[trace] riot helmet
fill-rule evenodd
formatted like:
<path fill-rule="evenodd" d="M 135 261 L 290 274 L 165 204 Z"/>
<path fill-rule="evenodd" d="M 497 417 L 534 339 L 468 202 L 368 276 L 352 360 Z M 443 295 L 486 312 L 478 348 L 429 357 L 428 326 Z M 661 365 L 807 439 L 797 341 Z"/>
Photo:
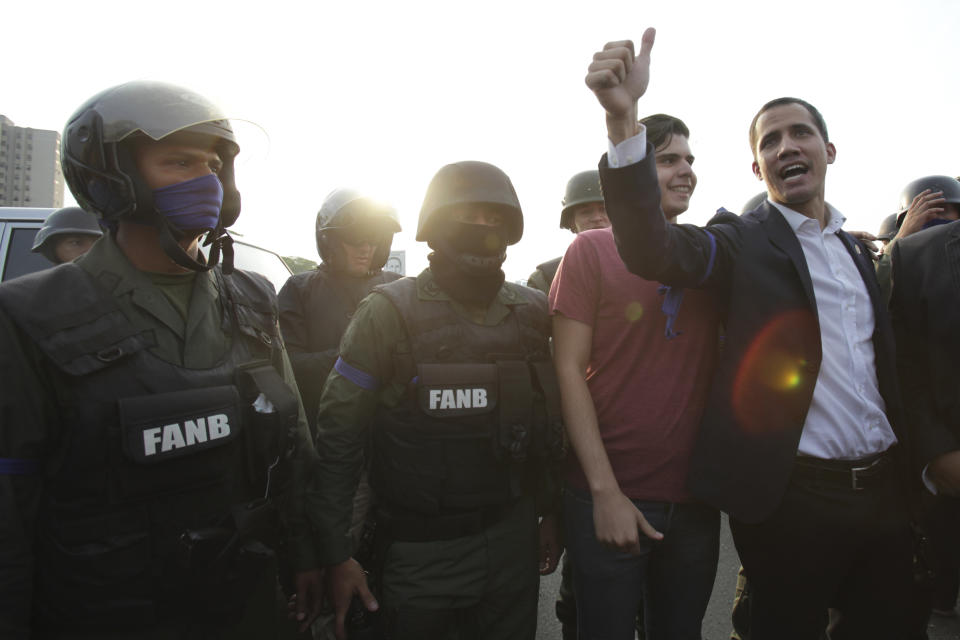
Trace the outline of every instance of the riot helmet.
<path fill-rule="evenodd" d="M 564 197 L 561 202 L 563 207 L 560 220 L 560 228 L 564 228 L 576 233 L 576 229 L 573 217 L 573 209 L 579 204 L 604 201 L 602 193 L 600 179 L 598 170 L 589 170 L 574 175 L 567 183 Z"/>
<path fill-rule="evenodd" d="M 194 270 L 207 270 L 216 264 L 222 247 L 224 255 L 224 272 L 232 270 L 232 242 L 224 230 L 235 222 L 240 212 L 240 195 L 235 185 L 234 160 L 239 148 L 228 120 L 219 107 L 199 94 L 171 84 L 148 81 L 133 81 L 107 89 L 87 100 L 68 120 L 61 139 L 61 159 L 64 175 L 72 193 L 83 208 L 99 215 L 110 228 L 122 220 L 158 227 L 163 250 L 179 265 Z M 185 253 L 177 242 L 184 234 L 157 210 L 153 192 L 140 174 L 134 156 L 134 144 L 145 141 L 158 141 L 182 131 L 211 137 L 223 166 L 216 174 L 222 189 L 222 202 L 217 220 L 209 230 L 205 244 L 212 245 L 207 263 L 196 261 Z"/>
<path fill-rule="evenodd" d="M 915 180 L 906 185 L 902 191 L 900 197 L 899 211 L 897 215 L 897 227 L 899 228 L 914 198 L 922 192 L 929 189 L 934 192 L 943 191 L 942 197 L 946 202 L 960 205 L 960 180 L 949 176 L 941 175 L 930 175 Z"/>
<path fill-rule="evenodd" d="M 81 235 L 95 237 L 101 237 L 103 233 L 95 216 L 78 207 L 67 207 L 56 210 L 49 215 L 35 237 L 31 251 L 41 254 L 53 263 L 62 262 L 56 254 L 56 246 L 61 236 L 68 235 Z"/>
<path fill-rule="evenodd" d="M 339 270 L 343 259 L 341 242 L 351 242 L 351 238 L 375 238 L 375 250 L 371 264 L 371 272 L 377 272 L 382 269 L 389 255 L 393 234 L 402 231 L 397 211 L 392 207 L 366 196 L 356 189 L 342 188 L 333 191 L 327 195 L 316 217 L 316 237 L 317 249 L 322 261 Z"/>
<path fill-rule="evenodd" d="M 768 193 L 764 190 L 750 198 L 743 206 L 741 213 L 744 214 L 759 208 L 768 198 Z"/>
<path fill-rule="evenodd" d="M 898 222 L 898 214 L 894 213 L 885 217 L 882 222 L 876 235 L 877 239 L 887 243 L 891 241 L 896 235 L 899 227 Z"/>

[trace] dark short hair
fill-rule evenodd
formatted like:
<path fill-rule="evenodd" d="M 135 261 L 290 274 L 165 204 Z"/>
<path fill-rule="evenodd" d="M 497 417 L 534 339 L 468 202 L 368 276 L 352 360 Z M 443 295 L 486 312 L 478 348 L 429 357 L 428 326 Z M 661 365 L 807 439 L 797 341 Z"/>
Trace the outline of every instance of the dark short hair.
<path fill-rule="evenodd" d="M 671 142 L 673 135 L 680 135 L 689 139 L 689 130 L 683 121 L 678 118 L 664 114 L 655 114 L 642 118 L 639 122 L 646 127 L 647 140 L 653 145 L 655 149 L 660 149 Z"/>
<path fill-rule="evenodd" d="M 802 99 L 790 97 L 782 97 L 770 101 L 763 105 L 754 117 L 751 123 L 749 133 L 749 137 L 751 152 L 756 156 L 757 131 L 756 130 L 757 121 L 762 114 L 771 109 L 780 106 L 792 104 L 798 104 L 805 108 L 811 116 L 825 143 L 829 142 L 827 127 L 824 118 L 817 108 Z"/>

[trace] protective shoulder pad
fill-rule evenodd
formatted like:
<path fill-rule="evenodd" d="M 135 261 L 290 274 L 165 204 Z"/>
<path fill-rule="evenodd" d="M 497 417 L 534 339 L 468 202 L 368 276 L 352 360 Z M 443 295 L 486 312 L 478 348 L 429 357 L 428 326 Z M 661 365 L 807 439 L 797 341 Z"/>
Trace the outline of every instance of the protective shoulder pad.
<path fill-rule="evenodd" d="M 419 300 L 417 277 L 405 277 L 376 287 L 372 290 L 388 298 L 397 310 L 405 325 L 409 339 L 416 343 L 420 337 L 429 332 L 456 324 L 456 318 L 452 315 L 447 300 Z"/>
<path fill-rule="evenodd" d="M 56 267 L 24 276 L 0 285 L 0 306 L 25 335 L 32 339 L 44 354 L 68 375 L 83 375 L 102 369 L 123 358 L 155 344 L 152 332 L 138 330 L 124 314 L 109 290 L 109 280 L 97 281 L 76 264 L 68 263 Z"/>

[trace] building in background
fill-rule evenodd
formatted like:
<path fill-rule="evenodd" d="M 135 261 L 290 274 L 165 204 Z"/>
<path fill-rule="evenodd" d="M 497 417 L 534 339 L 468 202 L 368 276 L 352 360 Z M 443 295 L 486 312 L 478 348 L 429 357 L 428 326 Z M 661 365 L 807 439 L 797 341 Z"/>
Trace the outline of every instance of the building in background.
<path fill-rule="evenodd" d="M 64 182 L 60 164 L 60 132 L 14 126 L 13 122 L 0 114 L 0 206 L 31 207 L 48 207 L 59 208 L 63 206 Z"/>

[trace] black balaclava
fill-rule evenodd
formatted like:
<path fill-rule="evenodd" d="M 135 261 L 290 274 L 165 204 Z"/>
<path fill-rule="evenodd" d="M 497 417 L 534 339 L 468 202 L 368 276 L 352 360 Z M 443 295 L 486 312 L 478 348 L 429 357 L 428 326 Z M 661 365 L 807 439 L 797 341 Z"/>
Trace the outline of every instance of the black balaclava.
<path fill-rule="evenodd" d="M 490 304 L 504 282 L 504 274 L 501 267 L 506 257 L 507 242 L 504 225 L 493 226 L 462 222 L 448 219 L 443 221 L 441 228 L 429 245 L 434 251 L 428 257 L 432 271 L 439 287 L 453 299 L 470 306 L 486 306 Z"/>

